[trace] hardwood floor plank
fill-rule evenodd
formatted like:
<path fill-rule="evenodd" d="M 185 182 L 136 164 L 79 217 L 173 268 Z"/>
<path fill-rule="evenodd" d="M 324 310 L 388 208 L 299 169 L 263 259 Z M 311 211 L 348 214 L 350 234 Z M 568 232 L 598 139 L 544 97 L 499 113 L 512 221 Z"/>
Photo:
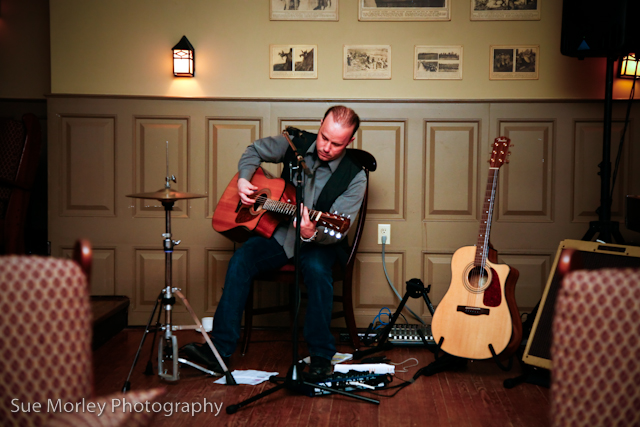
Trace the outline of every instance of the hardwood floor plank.
<path fill-rule="evenodd" d="M 178 412 L 166 417 L 164 413 L 157 413 L 153 424 L 158 427 L 199 425 L 239 427 L 252 426 L 265 427 L 286 425 L 302 427 L 329 426 L 379 427 L 395 425 L 408 426 L 484 426 L 545 427 L 549 425 L 549 390 L 535 385 L 524 384 L 509 390 L 502 388 L 502 380 L 519 375 L 516 370 L 506 373 L 500 370 L 490 361 L 472 362 L 466 368 L 443 372 L 427 377 L 423 376 L 399 392 L 395 397 L 385 398 L 366 393 L 359 394 L 380 399 L 380 404 L 376 405 L 337 395 L 308 397 L 289 390 L 282 390 L 240 409 L 233 415 L 226 414 L 226 408 L 275 386 L 268 381 L 256 386 L 243 385 L 229 386 L 213 384 L 214 379 L 188 367 L 180 367 L 180 379 L 173 383 L 159 380 L 156 372 L 149 376 L 143 374 L 151 352 L 154 371 L 157 363 L 157 348 L 152 349 L 152 335 L 148 335 L 131 379 L 132 390 L 137 390 L 164 387 L 167 392 L 161 403 L 173 405 L 180 402 L 188 404 L 203 403 L 204 399 L 222 406 L 220 413 L 210 410 L 193 414 Z M 120 393 L 144 331 L 138 328 L 130 328 L 122 331 L 94 352 L 94 380 L 96 396 Z M 279 373 L 284 376 L 292 364 L 291 337 L 287 330 L 255 330 L 249 352 L 244 356 L 237 354 L 232 357 L 229 366 L 231 370 L 252 369 Z M 435 360 L 433 354 L 424 348 L 400 347 L 373 356 L 384 355 L 397 364 L 413 357 L 418 360 L 418 365 L 409 368 L 407 373 L 397 372 L 392 385 L 399 384 L 401 379 L 410 380 L 417 371 Z M 176 334 L 180 347 L 192 341 L 202 342 L 202 337 L 192 331 L 181 331 Z M 350 352 L 350 347 L 340 344 L 337 351 Z M 300 354 L 305 355 L 306 350 L 301 343 Z M 393 390 L 382 392 L 389 395 Z"/>

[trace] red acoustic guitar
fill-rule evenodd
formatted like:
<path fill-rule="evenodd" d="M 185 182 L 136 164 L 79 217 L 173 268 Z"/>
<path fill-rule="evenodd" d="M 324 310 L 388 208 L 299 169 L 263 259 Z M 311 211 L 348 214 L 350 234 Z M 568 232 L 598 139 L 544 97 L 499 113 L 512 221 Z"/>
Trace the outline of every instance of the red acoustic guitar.
<path fill-rule="evenodd" d="M 258 168 L 252 178 L 251 183 L 259 188 L 254 194 L 255 203 L 251 205 L 242 205 L 237 188 L 238 174 L 235 175 L 225 190 L 216 207 L 212 220 L 214 230 L 237 242 L 244 242 L 254 233 L 266 237 L 271 237 L 278 224 L 296 214 L 295 196 L 295 187 L 282 179 L 269 177 L 262 168 Z M 332 234 L 344 233 L 349 229 L 350 219 L 337 214 L 332 214 L 309 210 L 309 216 L 312 221 L 317 221 L 317 225 L 325 228 L 325 232 Z"/>
<path fill-rule="evenodd" d="M 432 330 L 435 342 L 440 343 L 442 350 L 452 355 L 470 359 L 487 359 L 493 356 L 491 349 L 495 355 L 507 355 L 516 350 L 520 342 L 522 330 L 519 314 L 515 302 L 515 284 L 519 275 L 517 270 L 504 264 L 497 264 L 497 253 L 489 247 L 489 237 L 499 169 L 506 161 L 510 140 L 505 137 L 499 137 L 494 141 L 477 245 L 459 248 L 453 255 L 451 263 L 452 277 L 449 289 L 437 307 L 432 320 Z"/>

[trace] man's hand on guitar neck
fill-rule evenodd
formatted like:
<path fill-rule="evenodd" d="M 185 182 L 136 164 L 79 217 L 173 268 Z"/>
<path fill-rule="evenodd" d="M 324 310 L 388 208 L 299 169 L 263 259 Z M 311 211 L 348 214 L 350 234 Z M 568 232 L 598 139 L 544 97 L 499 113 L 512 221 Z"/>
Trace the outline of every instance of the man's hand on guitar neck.
<path fill-rule="evenodd" d="M 306 206 L 302 205 L 301 226 L 300 230 L 300 234 L 302 238 L 307 239 L 311 239 L 316 233 L 316 226 L 315 222 L 310 220 L 309 216 L 309 212 Z M 294 217 L 294 227 L 296 227 L 296 222 Z"/>
<path fill-rule="evenodd" d="M 255 200 L 251 197 L 258 188 L 245 178 L 239 178 L 237 182 L 238 192 L 241 202 L 245 205 L 251 205 L 255 203 Z"/>

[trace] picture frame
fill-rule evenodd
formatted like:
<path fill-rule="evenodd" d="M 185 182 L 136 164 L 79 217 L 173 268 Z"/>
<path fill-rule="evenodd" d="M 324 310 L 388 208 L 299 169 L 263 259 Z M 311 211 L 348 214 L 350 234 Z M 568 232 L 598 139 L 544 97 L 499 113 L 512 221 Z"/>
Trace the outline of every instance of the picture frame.
<path fill-rule="evenodd" d="M 540 4 L 542 0 L 471 0 L 471 20 L 540 20 Z"/>
<path fill-rule="evenodd" d="M 359 5 L 358 16 L 358 21 L 451 21 L 451 0 L 358 0 Z"/>
<path fill-rule="evenodd" d="M 391 79 L 391 45 L 344 45 L 343 50 L 343 79 L 347 80 L 350 79 L 373 79 L 378 80 Z"/>
<path fill-rule="evenodd" d="M 462 80 L 463 46 L 422 46 L 416 45 L 414 57 L 414 80 Z"/>
<path fill-rule="evenodd" d="M 525 45 L 507 46 L 497 45 L 490 48 L 490 80 L 537 80 L 539 77 L 539 66 L 540 52 L 539 45 Z"/>
<path fill-rule="evenodd" d="M 269 68 L 270 66 L 269 77 L 272 79 L 317 79 L 317 45 L 270 45 L 269 52 Z"/>
<path fill-rule="evenodd" d="M 277 21 L 339 21 L 339 0 L 268 0 L 270 5 L 270 20 Z"/>

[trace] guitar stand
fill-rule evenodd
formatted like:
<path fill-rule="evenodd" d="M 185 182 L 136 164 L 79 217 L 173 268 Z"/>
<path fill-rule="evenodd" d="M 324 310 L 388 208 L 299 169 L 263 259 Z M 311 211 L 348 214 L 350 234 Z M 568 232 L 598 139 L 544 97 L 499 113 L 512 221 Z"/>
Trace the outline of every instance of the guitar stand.
<path fill-rule="evenodd" d="M 495 352 L 493 345 L 490 343 L 488 347 L 492 355 L 493 360 L 500 369 L 506 372 L 511 370 L 513 365 L 513 355 L 510 356 L 507 366 L 506 366 L 499 360 L 499 356 Z M 440 356 L 439 354 L 441 350 L 445 337 L 441 336 L 434 353 L 435 361 L 431 364 L 435 364 L 440 359 L 446 357 L 456 358 L 462 360 L 466 361 L 471 359 L 462 358 L 455 356 L 453 356 L 443 351 L 445 356 Z M 433 369 L 436 369 L 435 365 Z"/>
<path fill-rule="evenodd" d="M 428 308 L 432 316 L 435 311 L 431 302 L 427 294 L 430 292 L 430 284 L 426 289 L 423 283 L 420 279 L 414 278 L 406 282 L 407 286 L 406 292 L 388 324 L 374 337 L 369 340 L 368 336 L 372 326 L 371 324 L 365 335 L 363 341 L 366 346 L 377 341 L 377 346 L 364 350 L 355 350 L 353 356 L 353 360 L 358 360 L 368 355 L 387 350 L 392 348 L 393 344 L 387 341 L 392 328 L 403 309 L 406 303 L 409 298 L 418 298 L 423 297 Z M 419 328 L 417 331 L 426 347 L 429 348 L 429 345 Z"/>

